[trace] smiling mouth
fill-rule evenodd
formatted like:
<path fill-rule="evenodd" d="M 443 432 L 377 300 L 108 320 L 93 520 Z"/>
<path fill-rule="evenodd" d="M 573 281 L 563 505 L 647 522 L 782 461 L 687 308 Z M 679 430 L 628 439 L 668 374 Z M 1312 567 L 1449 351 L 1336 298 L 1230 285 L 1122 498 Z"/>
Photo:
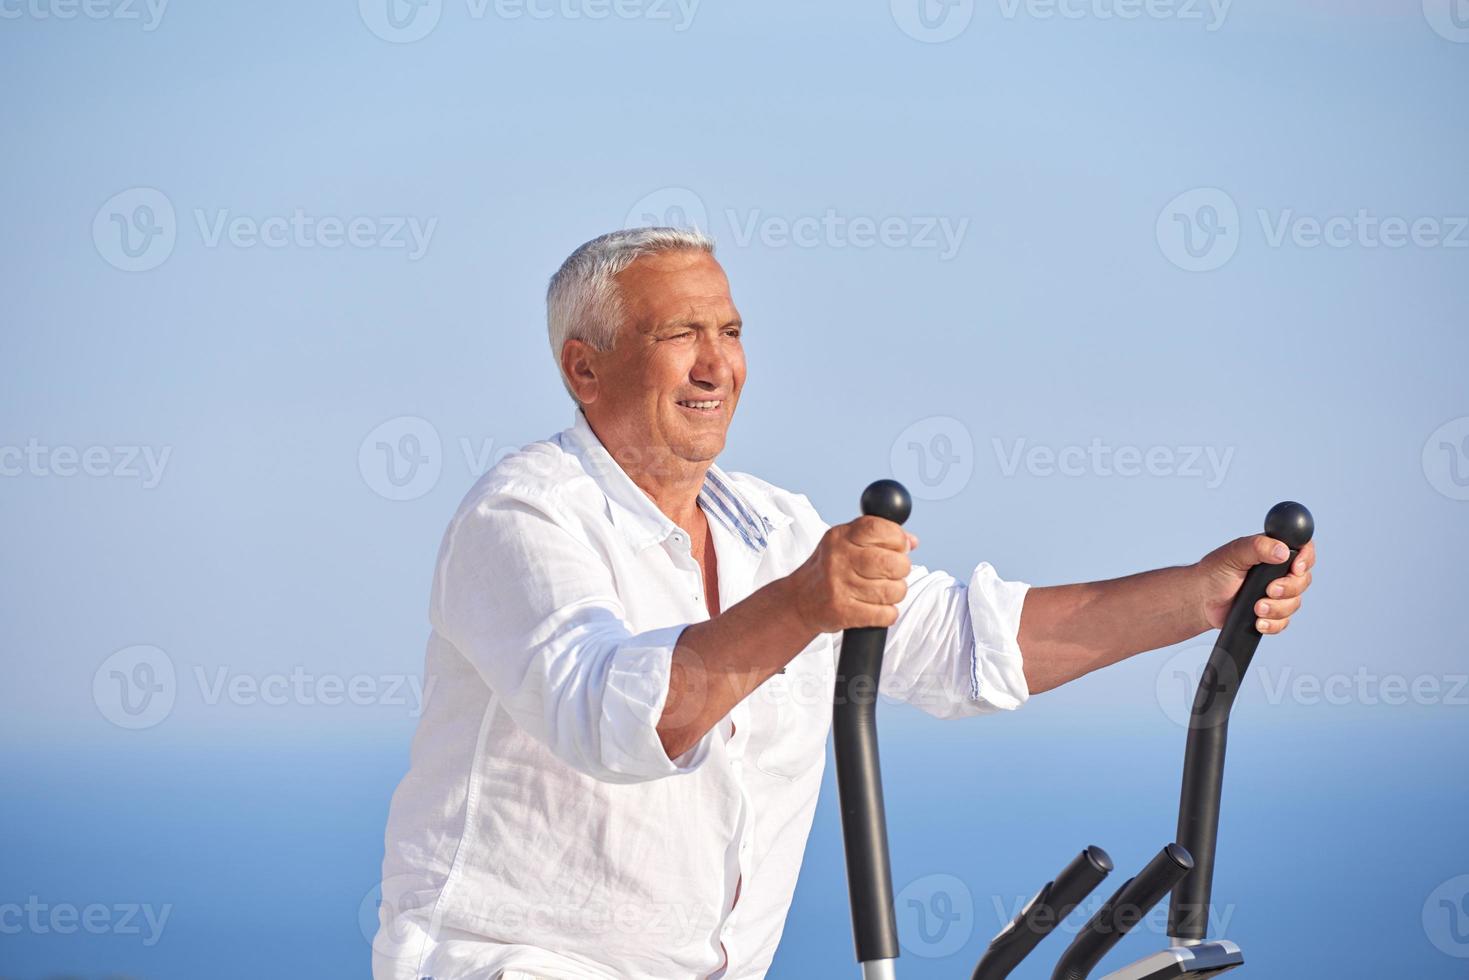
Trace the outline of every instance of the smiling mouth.
<path fill-rule="evenodd" d="M 676 403 L 680 408 L 696 414 L 710 416 L 719 414 L 724 403 L 723 399 L 716 400 L 681 400 Z"/>

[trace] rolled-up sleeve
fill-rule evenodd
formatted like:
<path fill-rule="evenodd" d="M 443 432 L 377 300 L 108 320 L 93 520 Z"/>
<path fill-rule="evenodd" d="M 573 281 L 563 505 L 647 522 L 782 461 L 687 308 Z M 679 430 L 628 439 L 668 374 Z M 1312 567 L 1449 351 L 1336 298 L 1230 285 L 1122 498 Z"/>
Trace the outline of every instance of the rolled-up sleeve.
<path fill-rule="evenodd" d="M 1020 707 L 1029 697 L 1018 636 L 1021 614 L 1029 584 L 1001 579 L 990 564 L 982 561 L 965 584 L 947 573 L 914 566 L 908 580 L 908 594 L 899 606 L 899 619 L 889 632 L 881 689 L 884 695 L 913 704 L 936 717 L 949 718 Z"/>
<path fill-rule="evenodd" d="M 693 771 L 707 758 L 713 731 L 676 759 L 669 759 L 656 732 L 667 696 L 674 646 L 687 623 L 632 633 L 606 560 L 576 532 L 576 525 L 548 497 L 505 489 L 487 495 L 456 517 L 444 539 L 436 571 L 430 614 L 434 627 L 468 659 L 518 725 L 575 770 L 608 782 L 639 782 Z"/>

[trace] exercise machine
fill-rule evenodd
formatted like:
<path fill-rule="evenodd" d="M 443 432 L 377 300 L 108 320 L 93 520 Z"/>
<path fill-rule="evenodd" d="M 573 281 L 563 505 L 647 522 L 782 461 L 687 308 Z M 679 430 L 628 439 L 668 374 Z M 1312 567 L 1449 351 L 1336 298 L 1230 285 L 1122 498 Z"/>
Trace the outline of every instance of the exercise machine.
<path fill-rule="evenodd" d="M 1263 531 L 1290 546 L 1290 556 L 1283 564 L 1253 566 L 1235 598 L 1206 665 L 1191 709 L 1178 816 L 1177 842 L 1168 844 L 1136 875 L 1126 881 L 1085 924 L 1059 959 L 1051 980 L 1083 980 L 1136 923 L 1170 892 L 1169 948 L 1106 976 L 1103 980 L 1204 980 L 1243 965 L 1242 951 L 1232 941 L 1207 939 L 1229 714 L 1261 637 L 1253 610 L 1272 582 L 1286 574 L 1315 529 L 1309 510 L 1296 502 L 1281 502 L 1268 512 Z M 899 950 L 879 761 L 875 709 L 887 630 L 871 626 L 843 632 L 833 707 L 834 750 L 856 955 L 865 980 L 894 980 Z M 1104 849 L 1087 847 L 1041 890 L 992 941 L 972 975 L 972 980 L 999 980 L 1007 975 L 1108 876 L 1115 866 Z M 904 524 L 911 513 L 911 496 L 897 481 L 879 480 L 861 495 L 861 513 Z"/>

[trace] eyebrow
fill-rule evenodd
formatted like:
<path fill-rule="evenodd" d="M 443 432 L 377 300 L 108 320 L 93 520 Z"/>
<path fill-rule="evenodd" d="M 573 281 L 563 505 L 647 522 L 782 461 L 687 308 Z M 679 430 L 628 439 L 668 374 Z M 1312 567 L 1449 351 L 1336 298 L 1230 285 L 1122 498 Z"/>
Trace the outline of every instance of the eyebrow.
<path fill-rule="evenodd" d="M 704 326 L 703 322 L 685 317 L 675 317 L 653 325 L 649 331 L 655 332 L 682 327 L 695 328 Z M 738 327 L 742 329 L 744 325 L 741 317 L 737 316 L 718 325 L 720 329 L 730 327 Z"/>

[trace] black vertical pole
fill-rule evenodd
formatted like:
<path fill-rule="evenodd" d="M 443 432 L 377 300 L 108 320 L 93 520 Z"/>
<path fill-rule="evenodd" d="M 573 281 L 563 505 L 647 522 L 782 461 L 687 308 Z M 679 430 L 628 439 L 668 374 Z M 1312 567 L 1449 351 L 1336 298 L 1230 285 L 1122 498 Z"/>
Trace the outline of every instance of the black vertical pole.
<path fill-rule="evenodd" d="M 899 954 L 876 728 L 876 702 L 887 632 L 886 628 L 847 629 L 842 638 L 833 709 L 834 749 L 855 945 L 858 963 L 895 959 Z M 868 487 L 861 498 L 862 513 L 903 524 L 911 514 L 911 498 L 904 487 L 893 480 L 880 480 Z"/>
<path fill-rule="evenodd" d="M 1312 516 L 1302 504 L 1288 501 L 1277 504 L 1266 516 L 1264 532 L 1288 545 L 1292 552 L 1283 565 L 1258 564 L 1249 571 L 1228 613 L 1197 690 L 1190 717 L 1180 801 L 1177 840 L 1193 857 L 1195 868 L 1174 887 L 1170 903 L 1169 936 L 1184 943 L 1207 938 L 1230 711 L 1262 636 L 1255 628 L 1254 606 L 1263 598 L 1270 583 L 1288 574 L 1299 551 L 1309 542 L 1315 529 Z"/>

